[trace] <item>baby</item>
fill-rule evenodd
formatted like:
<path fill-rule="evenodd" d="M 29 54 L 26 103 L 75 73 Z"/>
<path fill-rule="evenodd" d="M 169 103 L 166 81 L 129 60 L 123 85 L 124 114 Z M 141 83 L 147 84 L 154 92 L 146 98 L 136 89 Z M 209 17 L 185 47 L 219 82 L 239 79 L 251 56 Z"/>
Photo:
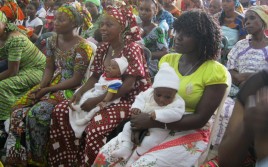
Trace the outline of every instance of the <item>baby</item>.
<path fill-rule="evenodd" d="M 117 93 L 118 90 L 122 85 L 121 75 L 125 72 L 128 66 L 128 62 L 126 58 L 122 56 L 121 58 L 116 58 L 112 59 L 109 66 L 101 76 L 98 81 L 94 86 L 95 87 L 91 89 L 83 94 L 78 104 L 71 104 L 72 106 L 72 110 L 71 107 L 69 113 L 70 123 L 74 131 L 77 138 L 80 138 L 84 130 L 91 119 L 99 110 L 111 104 L 117 103 L 121 100 L 119 98 L 115 100 L 112 101 L 113 96 Z M 102 102 L 101 102 L 94 108 L 90 111 L 88 112 L 84 111 L 81 109 L 81 105 L 88 99 L 93 97 L 97 97 L 106 93 L 107 92 L 106 96 L 105 97 Z"/>
<path fill-rule="evenodd" d="M 185 105 L 184 101 L 177 93 L 179 86 L 179 79 L 174 69 L 170 67 L 168 63 L 163 63 L 160 69 L 156 75 L 152 87 L 145 91 L 140 93 L 136 98 L 131 108 L 131 113 L 137 114 L 141 112 L 150 113 L 152 119 L 165 123 L 169 123 L 174 122 L 180 120 L 185 111 Z M 118 149 L 112 152 L 112 157 L 119 158 L 123 158 L 125 161 L 129 158 L 127 166 L 129 166 L 135 161 L 140 157 L 138 156 L 145 153 L 155 146 L 159 144 L 166 139 L 170 132 L 170 131 L 166 129 L 154 128 L 149 129 L 149 134 L 151 135 L 145 137 L 139 146 L 133 151 L 134 144 L 131 140 L 131 135 L 132 131 L 131 129 L 130 122 L 127 122 L 124 127 L 123 131 L 120 133 L 118 138 L 120 143 Z"/>

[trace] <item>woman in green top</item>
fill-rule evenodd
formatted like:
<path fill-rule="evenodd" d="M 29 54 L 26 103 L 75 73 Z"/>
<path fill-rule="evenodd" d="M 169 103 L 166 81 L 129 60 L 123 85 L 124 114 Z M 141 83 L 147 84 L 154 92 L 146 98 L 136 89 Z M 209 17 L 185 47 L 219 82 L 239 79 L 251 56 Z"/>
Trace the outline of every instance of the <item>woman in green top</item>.
<path fill-rule="evenodd" d="M 25 35 L 21 33 L 15 25 L 11 23 L 9 23 L 4 13 L 0 12 L 0 59 L 6 59 L 8 62 L 8 69 L 0 73 L 0 120 L 3 121 L 10 117 L 11 108 L 15 101 L 30 89 L 41 81 L 46 62 L 46 58 Z"/>
<path fill-rule="evenodd" d="M 101 36 L 99 30 L 99 25 L 102 17 L 102 8 L 100 0 L 84 0 L 85 6 L 90 13 L 92 17 L 92 19 L 93 27 L 91 27 L 88 29 L 82 32 L 81 36 L 86 39 L 88 38 L 94 38 L 97 42 L 101 42 L 102 41 Z M 88 39 L 90 40 L 92 39 Z"/>

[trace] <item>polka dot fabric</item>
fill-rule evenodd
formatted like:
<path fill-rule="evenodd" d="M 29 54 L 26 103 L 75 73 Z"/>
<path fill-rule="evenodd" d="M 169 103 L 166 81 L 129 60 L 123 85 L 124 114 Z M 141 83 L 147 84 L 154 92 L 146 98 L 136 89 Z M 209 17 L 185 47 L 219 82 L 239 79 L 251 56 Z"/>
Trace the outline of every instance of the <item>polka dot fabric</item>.
<path fill-rule="evenodd" d="M 125 29 L 123 34 L 123 38 L 125 42 L 125 43 L 129 43 L 141 40 L 141 32 L 139 27 L 138 26 L 135 18 L 131 11 L 132 10 L 127 10 L 122 8 L 118 9 L 114 7 L 110 6 L 108 6 L 106 12 L 106 14 L 116 19 Z"/>

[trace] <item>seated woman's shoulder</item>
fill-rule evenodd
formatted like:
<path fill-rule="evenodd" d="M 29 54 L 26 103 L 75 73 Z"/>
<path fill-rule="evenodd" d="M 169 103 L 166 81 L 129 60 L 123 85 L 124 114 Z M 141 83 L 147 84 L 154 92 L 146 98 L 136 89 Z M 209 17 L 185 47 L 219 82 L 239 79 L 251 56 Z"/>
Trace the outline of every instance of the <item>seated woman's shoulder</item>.
<path fill-rule="evenodd" d="M 7 45 L 13 45 L 11 46 L 21 45 L 19 46 L 24 45 L 25 45 L 28 43 L 25 41 L 29 40 L 28 37 L 17 31 L 13 31 L 15 32 L 11 32 L 8 37 L 7 42 L 6 40 Z"/>
<path fill-rule="evenodd" d="M 131 52 L 133 51 L 137 51 L 136 52 L 142 49 L 141 45 L 139 43 L 132 41 L 134 42 L 129 42 L 129 43 L 124 45 L 124 49 Z"/>
<path fill-rule="evenodd" d="M 173 61 L 179 59 L 181 56 L 181 54 L 177 53 L 171 53 L 164 55 L 161 59 L 161 61 Z"/>
<path fill-rule="evenodd" d="M 218 72 L 224 73 L 228 71 L 226 67 L 224 65 L 217 61 L 213 60 L 209 60 L 204 63 L 208 71 L 213 70 L 211 71 Z"/>
<path fill-rule="evenodd" d="M 13 37 L 22 38 L 27 38 L 27 36 L 18 31 L 13 31 L 9 34 L 8 38 L 12 37 L 15 38 Z"/>

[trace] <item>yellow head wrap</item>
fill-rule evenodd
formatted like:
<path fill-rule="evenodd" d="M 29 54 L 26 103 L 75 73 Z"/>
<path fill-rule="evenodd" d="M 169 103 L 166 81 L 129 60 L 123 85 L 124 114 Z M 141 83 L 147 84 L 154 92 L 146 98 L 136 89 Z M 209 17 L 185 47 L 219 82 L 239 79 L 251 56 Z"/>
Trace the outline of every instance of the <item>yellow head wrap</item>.
<path fill-rule="evenodd" d="M 266 5 L 261 5 L 259 6 L 253 6 L 248 9 L 249 10 L 250 10 L 258 14 L 260 18 L 261 18 L 266 25 L 266 29 L 268 26 L 268 6 Z"/>

